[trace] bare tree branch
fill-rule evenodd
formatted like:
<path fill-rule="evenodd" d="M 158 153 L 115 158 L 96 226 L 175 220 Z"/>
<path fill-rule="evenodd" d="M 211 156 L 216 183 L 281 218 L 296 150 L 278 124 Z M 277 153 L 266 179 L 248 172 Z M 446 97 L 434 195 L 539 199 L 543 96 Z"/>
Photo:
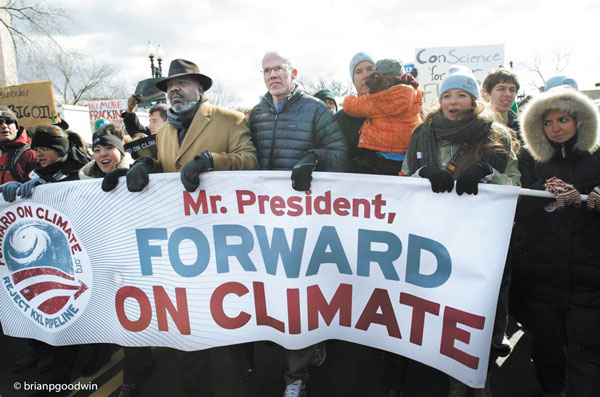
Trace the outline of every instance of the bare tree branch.
<path fill-rule="evenodd" d="M 304 76 L 296 80 L 296 83 L 302 87 L 304 91 L 311 95 L 320 90 L 325 89 L 330 90 L 335 97 L 344 97 L 354 93 L 354 87 L 352 83 L 348 81 L 343 81 L 335 79 L 332 75 L 318 76 L 315 81 L 309 77 Z"/>
<path fill-rule="evenodd" d="M 18 42 L 22 43 L 26 49 L 35 48 L 40 48 L 37 44 L 37 38 L 41 36 L 53 43 L 58 50 L 63 49 L 55 39 L 55 34 L 61 34 L 65 32 L 63 26 L 67 26 L 70 21 L 69 13 L 59 6 L 47 1 L 21 0 L 9 0 L 0 3 L 0 10 L 5 12 L 0 14 L 0 22 L 8 31 L 16 51 Z M 3 17 L 8 14 L 8 19 Z"/>
<path fill-rule="evenodd" d="M 239 105 L 241 101 L 237 96 L 232 93 L 228 91 L 220 84 L 216 83 L 207 91 L 206 95 L 209 99 L 211 104 L 217 106 L 230 109 L 236 109 Z"/>
<path fill-rule="evenodd" d="M 519 66 L 535 74 L 536 78 L 530 84 L 539 89 L 545 86 L 547 77 L 562 73 L 568 66 L 572 53 L 571 49 L 559 48 L 553 50 L 552 56 L 549 57 L 541 55 L 537 52 L 533 53 L 529 60 L 519 64 Z"/>
<path fill-rule="evenodd" d="M 112 98 L 127 98 L 134 88 L 127 89 L 121 84 L 114 81 L 118 71 L 115 65 L 98 62 L 87 56 L 73 52 L 56 52 L 49 50 L 40 52 L 29 58 L 28 69 L 22 71 L 31 81 L 48 80 L 52 82 L 57 102 L 75 105 L 85 101 Z"/>

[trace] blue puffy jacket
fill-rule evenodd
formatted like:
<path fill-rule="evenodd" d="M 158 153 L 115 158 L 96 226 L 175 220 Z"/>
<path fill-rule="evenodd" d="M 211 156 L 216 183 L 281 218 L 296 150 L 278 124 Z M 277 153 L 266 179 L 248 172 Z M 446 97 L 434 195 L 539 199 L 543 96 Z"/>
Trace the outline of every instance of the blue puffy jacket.
<path fill-rule="evenodd" d="M 310 152 L 318 157 L 317 171 L 324 171 L 341 172 L 346 170 L 348 156 L 343 136 L 340 127 L 333 119 L 333 115 L 321 101 L 311 96 L 304 94 L 298 86 L 294 86 L 288 97 L 280 113 L 277 112 L 270 93 L 266 94 L 258 105 L 252 109 L 249 122 L 252 135 L 252 140 L 257 150 L 260 170 L 289 170 Z"/>

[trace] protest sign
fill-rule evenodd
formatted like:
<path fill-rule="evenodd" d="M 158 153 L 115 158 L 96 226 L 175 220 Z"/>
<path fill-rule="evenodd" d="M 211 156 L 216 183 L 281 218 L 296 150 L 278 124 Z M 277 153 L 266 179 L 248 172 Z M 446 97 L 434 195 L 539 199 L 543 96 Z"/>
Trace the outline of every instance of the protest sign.
<path fill-rule="evenodd" d="M 424 48 L 416 48 L 415 66 L 418 70 L 418 81 L 425 92 L 423 108 L 425 110 L 438 102 L 439 90 L 439 85 L 448 72 L 449 67 L 456 65 L 462 65 L 472 69 L 480 85 L 488 71 L 496 68 L 504 64 L 504 44 L 497 45 L 454 47 Z"/>
<path fill-rule="evenodd" d="M 122 112 L 127 111 L 127 99 L 119 99 L 115 100 L 93 101 L 88 103 L 90 122 L 92 130 L 96 130 L 96 124 L 99 120 L 103 120 L 104 122 L 114 124 L 117 128 L 121 128 L 123 125 L 123 120 L 121 117 Z"/>
<path fill-rule="evenodd" d="M 475 388 L 485 382 L 498 290 L 506 256 L 518 192 L 516 187 L 481 185 L 477 196 L 432 193 L 427 179 L 315 172 L 311 191 L 299 192 L 292 190 L 288 172 L 232 171 L 202 173 L 199 190 L 190 194 L 182 188 L 179 173 L 151 175 L 149 186 L 141 193 L 128 193 L 123 178 L 114 192 L 102 193 L 99 179 L 38 186 L 31 199 L 0 204 L 0 317 L 5 334 L 38 339 L 54 345 L 109 342 L 129 346 L 169 346 L 183 350 L 194 350 L 259 340 L 271 340 L 289 349 L 299 349 L 327 339 L 340 339 L 394 352 L 439 369 Z"/>
<path fill-rule="evenodd" d="M 20 85 L 0 87 L 0 104 L 8 107 L 15 112 L 20 124 L 24 126 L 36 126 L 42 124 L 52 124 L 57 122 L 57 114 L 55 106 L 52 85 L 49 81 L 26 83 Z"/>
<path fill-rule="evenodd" d="M 124 149 L 129 153 L 130 153 L 133 159 L 137 159 L 141 157 L 149 157 L 157 159 L 156 135 L 151 135 L 143 138 L 132 141 L 124 145 Z"/>

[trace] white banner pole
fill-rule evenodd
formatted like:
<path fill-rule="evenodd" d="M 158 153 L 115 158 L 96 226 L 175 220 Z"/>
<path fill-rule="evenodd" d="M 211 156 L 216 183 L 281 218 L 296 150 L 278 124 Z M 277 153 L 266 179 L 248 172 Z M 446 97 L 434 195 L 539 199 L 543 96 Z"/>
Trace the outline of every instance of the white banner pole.
<path fill-rule="evenodd" d="M 521 196 L 541 197 L 544 198 L 552 198 L 556 197 L 552 194 L 546 191 L 521 188 L 519 194 Z M 583 201 L 587 201 L 587 199 L 588 195 L 581 195 L 581 200 Z"/>

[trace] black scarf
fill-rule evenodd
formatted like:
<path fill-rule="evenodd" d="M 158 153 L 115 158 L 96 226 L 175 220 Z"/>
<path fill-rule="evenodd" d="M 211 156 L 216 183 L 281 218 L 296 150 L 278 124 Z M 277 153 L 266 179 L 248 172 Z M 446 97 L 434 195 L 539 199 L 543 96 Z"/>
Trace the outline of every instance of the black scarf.
<path fill-rule="evenodd" d="M 438 140 L 444 140 L 453 143 L 471 143 L 479 141 L 489 132 L 494 121 L 478 117 L 465 120 L 456 121 L 447 119 L 441 110 L 434 114 L 429 121 L 418 126 L 412 135 L 406 157 L 406 161 L 408 161 L 410 175 L 414 174 L 418 169 L 424 166 L 430 166 L 439 167 L 439 152 Z"/>
<path fill-rule="evenodd" d="M 200 100 L 190 109 L 185 112 L 179 113 L 175 112 L 172 108 L 168 109 L 167 114 L 167 122 L 171 124 L 178 132 L 178 138 L 180 147 L 190 125 L 191 125 L 192 121 L 202 102 L 202 97 Z"/>
<path fill-rule="evenodd" d="M 57 182 L 63 180 L 69 180 L 78 179 L 77 176 L 79 169 L 89 162 L 89 158 L 83 153 L 76 148 L 72 147 L 65 155 L 55 162 L 43 167 L 38 163 L 34 171 L 37 175 L 47 182 Z"/>

